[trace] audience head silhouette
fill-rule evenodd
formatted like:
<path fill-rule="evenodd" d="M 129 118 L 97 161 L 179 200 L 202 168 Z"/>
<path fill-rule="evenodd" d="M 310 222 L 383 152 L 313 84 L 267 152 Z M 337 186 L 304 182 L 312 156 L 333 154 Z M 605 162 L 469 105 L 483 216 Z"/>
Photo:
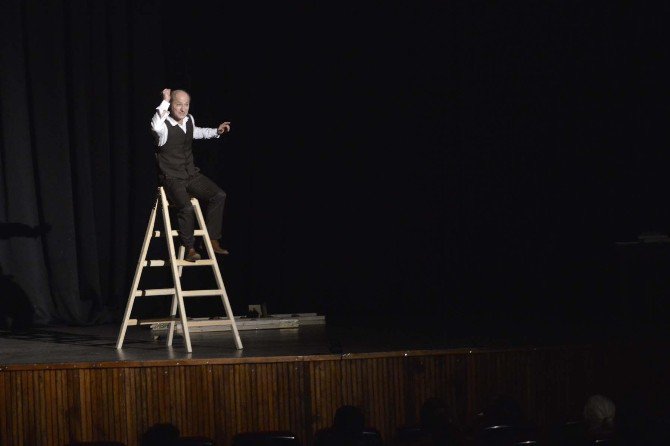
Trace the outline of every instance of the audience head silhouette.
<path fill-rule="evenodd" d="M 461 435 L 459 429 L 454 422 L 451 410 L 445 401 L 440 398 L 433 397 L 424 401 L 420 410 L 420 424 L 421 430 L 412 441 L 412 444 L 428 444 L 436 446 L 460 444 Z"/>
<path fill-rule="evenodd" d="M 338 408 L 334 416 L 332 426 L 317 433 L 315 440 L 315 446 L 361 446 L 365 444 L 363 436 L 365 421 L 364 415 L 360 409 L 349 405 L 345 405 Z"/>
<path fill-rule="evenodd" d="M 339 407 L 335 414 L 333 422 L 333 429 L 338 432 L 348 434 L 360 434 L 364 429 L 364 416 L 361 410 L 356 407 L 348 405 Z"/>
<path fill-rule="evenodd" d="M 420 411 L 420 421 L 422 428 L 430 430 L 443 428 L 452 421 L 447 404 L 440 398 L 433 397 L 426 400 L 423 404 Z"/>
<path fill-rule="evenodd" d="M 517 400 L 508 395 L 498 395 L 493 401 L 484 411 L 483 415 L 487 425 L 502 425 L 515 426 L 520 424 L 523 420 L 521 407 Z"/>
<path fill-rule="evenodd" d="M 176 445 L 179 440 L 180 432 L 177 427 L 169 423 L 158 423 L 149 428 L 142 437 L 141 446 L 169 446 Z"/>
<path fill-rule="evenodd" d="M 587 399 L 583 412 L 584 418 L 588 426 L 589 431 L 594 432 L 609 432 L 614 429 L 615 405 L 610 399 L 602 395 L 593 395 Z"/>

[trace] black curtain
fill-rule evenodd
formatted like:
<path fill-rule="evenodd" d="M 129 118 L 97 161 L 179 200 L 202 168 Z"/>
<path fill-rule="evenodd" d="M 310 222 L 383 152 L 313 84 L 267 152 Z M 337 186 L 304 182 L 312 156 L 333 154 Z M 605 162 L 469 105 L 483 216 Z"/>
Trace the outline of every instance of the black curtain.
<path fill-rule="evenodd" d="M 456 102 L 455 75 L 443 62 L 454 58 L 450 36 L 456 28 L 441 29 L 451 7 L 437 7 L 435 16 L 419 7 L 392 5 L 381 12 L 371 6 L 266 5 L 261 12 L 251 5 L 146 1 L 10 1 L 3 14 L 2 127 L 3 251 L 4 277 L 24 290 L 39 323 L 92 323 L 113 320 L 123 307 L 154 193 L 153 148 L 147 125 L 164 87 L 187 88 L 192 95 L 192 110 L 199 125 L 212 126 L 223 120 L 233 120 L 233 132 L 221 142 L 199 142 L 197 162 L 204 172 L 228 191 L 225 232 L 234 257 L 223 266 L 235 312 L 245 312 L 246 304 L 267 302 L 271 312 L 326 311 L 339 321 L 360 320 L 379 314 L 403 314 L 415 307 L 433 312 L 444 304 L 445 230 L 454 227 L 452 212 L 444 213 L 445 198 L 455 192 L 442 182 L 445 165 L 441 149 L 454 132 L 453 120 L 445 120 L 447 94 Z M 426 299 L 405 299 L 409 292 L 427 293 Z M 417 101 L 429 107 L 408 113 Z M 24 225 L 23 234 L 10 228 L 15 222 Z M 413 139 L 418 125 L 421 143 Z"/>
<path fill-rule="evenodd" d="M 109 319 L 105 308 L 117 306 L 127 291 L 131 243 L 143 223 L 135 215 L 144 215 L 150 207 L 153 185 L 151 140 L 146 131 L 147 111 L 154 107 L 155 98 L 143 93 L 155 87 L 163 76 L 162 63 L 161 17 L 151 2 L 91 2 L 87 1 L 43 2 L 8 1 L 3 4 L 2 25 L 1 121 L 2 131 L 2 221 L 40 228 L 40 238 L 20 237 L 7 230 L 3 241 L 2 258 L 4 274 L 13 277 L 29 297 L 37 323 L 89 323 Z"/>

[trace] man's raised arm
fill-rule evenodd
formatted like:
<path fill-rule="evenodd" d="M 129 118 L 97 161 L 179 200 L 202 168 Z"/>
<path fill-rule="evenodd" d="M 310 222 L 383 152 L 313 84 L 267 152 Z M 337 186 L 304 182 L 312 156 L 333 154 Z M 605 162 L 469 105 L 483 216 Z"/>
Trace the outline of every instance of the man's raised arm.
<path fill-rule="evenodd" d="M 151 129 L 156 139 L 156 143 L 159 147 L 163 145 L 167 142 L 167 128 L 165 124 L 165 121 L 169 114 L 168 108 L 169 109 L 171 97 L 171 90 L 166 88 L 162 92 L 163 101 L 161 103 L 156 109 L 156 111 L 151 121 Z"/>

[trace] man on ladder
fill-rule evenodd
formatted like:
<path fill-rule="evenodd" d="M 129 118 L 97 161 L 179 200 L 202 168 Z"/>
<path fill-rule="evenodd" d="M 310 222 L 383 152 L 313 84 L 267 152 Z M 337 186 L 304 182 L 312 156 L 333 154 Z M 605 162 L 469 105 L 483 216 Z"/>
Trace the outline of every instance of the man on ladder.
<path fill-rule="evenodd" d="M 193 161 L 192 143 L 193 139 L 204 139 L 217 138 L 221 135 L 230 131 L 230 122 L 224 122 L 216 128 L 206 128 L 196 127 L 193 116 L 189 114 L 190 96 L 186 91 L 165 89 L 162 91 L 163 101 L 157 108 L 151 122 L 151 129 L 156 141 L 156 157 L 159 174 L 159 182 L 166 192 L 169 202 L 177 209 L 178 231 L 181 242 L 186 252 L 184 260 L 193 262 L 202 258 L 196 249 L 194 241 L 195 214 L 190 198 L 194 197 L 205 203 L 207 209 L 205 219 L 213 250 L 216 254 L 227 255 L 228 251 L 222 247 L 219 240 L 222 234 L 222 223 L 226 194 L 211 180 L 199 172 Z"/>

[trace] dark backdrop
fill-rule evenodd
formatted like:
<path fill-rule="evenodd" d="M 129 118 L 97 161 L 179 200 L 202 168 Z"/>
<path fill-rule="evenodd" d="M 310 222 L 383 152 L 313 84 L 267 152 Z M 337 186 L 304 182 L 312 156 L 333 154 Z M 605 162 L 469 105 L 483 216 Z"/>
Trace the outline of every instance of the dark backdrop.
<path fill-rule="evenodd" d="M 124 305 L 156 186 L 149 121 L 163 88 L 187 88 L 192 94 L 191 110 L 200 126 L 212 126 L 229 119 L 234 130 L 221 140 L 197 142 L 197 164 L 229 193 L 223 232 L 232 256 L 223 260 L 224 275 L 235 311 L 244 313 L 247 304 L 267 302 L 270 313 L 324 311 L 332 324 L 391 324 L 399 322 L 456 333 L 506 334 L 515 331 L 572 331 L 576 327 L 624 318 L 631 304 L 665 295 L 662 284 L 646 294 L 632 285 L 622 292 L 622 254 L 614 242 L 634 240 L 643 231 L 668 232 L 666 105 L 667 52 L 664 48 L 666 9 L 643 6 L 615 6 L 608 2 L 420 2 L 292 3 L 116 1 L 7 1 L 3 7 L 0 85 L 2 267 L 4 288 L 22 297 L 3 300 L 3 311 L 11 316 L 29 303 L 38 324 L 116 322 Z"/>

